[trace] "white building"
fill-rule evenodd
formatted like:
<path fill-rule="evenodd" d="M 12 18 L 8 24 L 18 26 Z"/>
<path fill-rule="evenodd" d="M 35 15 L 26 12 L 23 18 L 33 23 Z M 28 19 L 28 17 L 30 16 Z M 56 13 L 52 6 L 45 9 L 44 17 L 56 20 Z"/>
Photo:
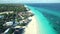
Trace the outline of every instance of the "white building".
<path fill-rule="evenodd" d="M 13 23 L 11 20 L 10 22 L 6 22 L 6 26 L 10 26 L 14 24 Z"/>

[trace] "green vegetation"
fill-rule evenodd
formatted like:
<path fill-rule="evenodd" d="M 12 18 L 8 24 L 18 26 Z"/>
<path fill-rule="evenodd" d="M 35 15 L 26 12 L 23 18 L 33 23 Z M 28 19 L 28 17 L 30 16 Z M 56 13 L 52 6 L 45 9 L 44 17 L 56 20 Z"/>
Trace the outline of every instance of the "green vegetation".
<path fill-rule="evenodd" d="M 25 23 L 22 23 L 18 25 L 22 26 L 25 26 L 27 24 Z"/>
<path fill-rule="evenodd" d="M 11 28 L 8 32 L 8 34 L 12 34 L 14 31 L 15 30 Z"/>
<path fill-rule="evenodd" d="M 13 26 L 3 26 L 3 24 L 7 23 L 5 22 L 14 21 L 12 22 L 17 21 L 18 22 L 22 20 L 26 19 L 31 16 L 34 16 L 32 15 L 34 14 L 30 13 L 31 14 L 30 16 L 28 12 L 27 14 L 27 11 L 25 7 L 23 6 L 25 5 L 20 5 L 16 4 L 18 5 L 14 4 L 0 4 L 0 14 L 1 12 L 0 16 L 4 16 L 1 18 L 0 19 L 0 28 L 3 32 L 8 28 Z M 18 24 L 21 26 L 25 26 L 25 23 L 21 23 L 23 24 Z M 12 28 L 9 32 L 11 33 L 8 34 L 13 33 L 13 29 Z M 9 13 L 12 11 L 13 11 L 13 13 Z M 6 13 L 3 13 L 4 12 Z M 20 14 L 21 13 L 23 14 Z M 19 15 L 18 16 L 18 14 L 19 14 Z M 25 18 L 22 18 L 23 17 Z"/>
<path fill-rule="evenodd" d="M 23 11 L 27 11 L 25 7 L 23 6 L 25 5 L 21 5 L 9 4 L 0 4 L 0 12 L 9 11 L 15 11 L 13 12 L 18 11 L 16 12 L 20 11 L 18 12 Z"/>

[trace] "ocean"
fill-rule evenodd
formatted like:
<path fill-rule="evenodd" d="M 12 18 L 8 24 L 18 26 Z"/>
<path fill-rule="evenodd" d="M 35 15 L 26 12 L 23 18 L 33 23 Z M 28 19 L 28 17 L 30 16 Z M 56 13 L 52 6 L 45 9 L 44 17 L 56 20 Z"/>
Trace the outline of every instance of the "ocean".
<path fill-rule="evenodd" d="M 40 28 L 39 31 L 40 33 L 38 34 L 60 34 L 60 3 L 32 3 L 28 4 L 25 4 L 29 7 L 27 8 L 30 8 L 36 16 L 38 21 L 39 27 Z"/>
<path fill-rule="evenodd" d="M 29 3 L 31 4 L 26 4 L 28 5 L 39 8 L 43 8 L 56 11 L 60 11 L 60 3 Z"/>

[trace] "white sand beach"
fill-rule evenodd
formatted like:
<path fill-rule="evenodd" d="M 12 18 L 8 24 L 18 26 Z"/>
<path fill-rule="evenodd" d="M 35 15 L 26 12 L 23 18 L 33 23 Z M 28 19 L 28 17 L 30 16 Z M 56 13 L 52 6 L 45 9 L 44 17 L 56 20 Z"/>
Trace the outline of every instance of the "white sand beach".
<path fill-rule="evenodd" d="M 25 33 L 23 34 L 38 34 L 38 24 L 35 16 L 31 17 L 32 19 L 32 20 L 28 25 L 25 30 Z"/>

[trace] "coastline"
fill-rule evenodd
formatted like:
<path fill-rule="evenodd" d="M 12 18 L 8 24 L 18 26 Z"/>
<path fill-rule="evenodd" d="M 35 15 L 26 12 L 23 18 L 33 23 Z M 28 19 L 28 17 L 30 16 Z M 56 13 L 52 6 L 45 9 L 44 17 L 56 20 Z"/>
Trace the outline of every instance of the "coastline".
<path fill-rule="evenodd" d="M 39 29 L 38 26 L 35 14 L 34 16 L 30 17 L 32 18 L 32 20 L 29 24 L 29 26 L 28 24 L 25 30 L 24 34 L 38 34 L 39 33 L 38 30 Z"/>
<path fill-rule="evenodd" d="M 39 32 L 38 21 L 37 22 L 36 18 L 37 20 L 36 15 L 35 15 L 31 17 L 32 19 L 32 20 L 27 26 L 25 29 L 25 30 L 24 34 L 39 34 Z M 25 8 L 29 10 L 28 12 L 30 12 L 34 14 L 34 12 L 28 9 L 28 6 L 26 5 L 23 6 L 27 7 Z"/>
<path fill-rule="evenodd" d="M 38 9 L 35 9 L 35 7 L 29 6 L 27 7 L 30 8 L 31 12 L 32 10 L 33 12 L 36 16 L 36 21 L 37 19 L 38 23 L 39 28 L 38 26 L 39 30 L 38 32 L 40 32 L 37 34 L 56 34 L 56 32 L 50 25 L 48 21 Z"/>

